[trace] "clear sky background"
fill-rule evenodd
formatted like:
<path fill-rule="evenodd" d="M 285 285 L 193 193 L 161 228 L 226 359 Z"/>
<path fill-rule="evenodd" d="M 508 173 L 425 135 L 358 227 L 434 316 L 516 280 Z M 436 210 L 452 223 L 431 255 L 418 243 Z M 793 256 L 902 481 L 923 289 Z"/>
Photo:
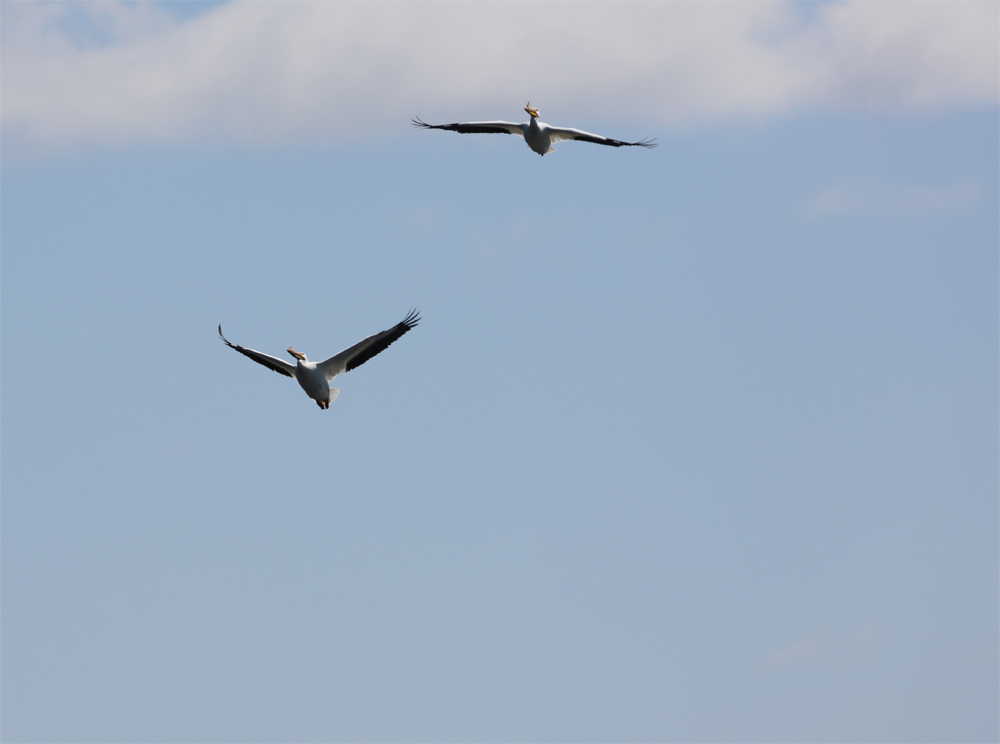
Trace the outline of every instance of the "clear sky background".
<path fill-rule="evenodd" d="M 992 3 L 614 5 L 20 4 L 2 3 L 2 740 L 12 742 L 626 741 L 995 741 L 1000 738 L 998 477 L 999 5 Z M 415 307 L 424 321 L 380 356 L 338 380 L 342 396 L 323 412 L 295 384 L 227 349 L 215 335 L 220 322 L 231 341 L 280 356 L 289 345 L 321 359 L 400 320 Z M 542 159 L 514 137 L 414 130 L 408 121 L 524 120 L 529 99 L 545 121 L 628 140 L 657 137 L 655 151 L 567 142 Z"/>

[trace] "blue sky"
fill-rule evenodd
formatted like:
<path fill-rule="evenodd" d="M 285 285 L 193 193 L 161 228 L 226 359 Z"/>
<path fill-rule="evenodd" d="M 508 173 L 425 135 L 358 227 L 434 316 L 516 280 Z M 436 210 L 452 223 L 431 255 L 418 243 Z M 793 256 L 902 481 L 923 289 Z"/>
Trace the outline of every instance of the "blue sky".
<path fill-rule="evenodd" d="M 2 337 L 2 712 L 4 741 L 994 741 L 998 731 L 998 245 L 1000 217 L 997 5 L 968 3 L 779 5 L 543 6 L 529 19 L 524 6 L 3 4 Z M 414 306 L 423 323 L 381 355 L 336 381 L 343 393 L 323 412 L 296 385 L 225 348 L 214 333 L 220 322 L 231 341 L 277 355 L 290 345 L 320 359 L 397 322 Z M 541 159 L 513 137 L 415 131 L 408 120 L 517 119 L 529 98 L 547 121 L 629 140 L 657 136 L 656 151 L 568 143 Z M 530 67 L 555 61 L 542 81 Z"/>

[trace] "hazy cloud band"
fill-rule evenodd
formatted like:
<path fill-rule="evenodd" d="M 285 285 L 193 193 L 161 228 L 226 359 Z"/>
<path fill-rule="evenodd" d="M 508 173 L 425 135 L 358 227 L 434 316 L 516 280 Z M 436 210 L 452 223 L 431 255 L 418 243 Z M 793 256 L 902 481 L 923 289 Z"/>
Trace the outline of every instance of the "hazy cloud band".
<path fill-rule="evenodd" d="M 788 3 L 486 3 L 254 3 L 220 5 L 187 20 L 176 18 L 167 7 L 139 4 L 3 4 L 2 123 L 7 133 L 39 146 L 116 142 L 215 139 L 268 143 L 380 135 L 416 114 L 432 121 L 487 118 L 517 119 L 529 97 L 551 123 L 577 125 L 621 117 L 669 126 L 739 117 L 768 117 L 803 109 L 921 110 L 997 104 L 1000 82 L 997 28 L 1000 6 L 995 2 L 849 3 L 795 5 Z"/>

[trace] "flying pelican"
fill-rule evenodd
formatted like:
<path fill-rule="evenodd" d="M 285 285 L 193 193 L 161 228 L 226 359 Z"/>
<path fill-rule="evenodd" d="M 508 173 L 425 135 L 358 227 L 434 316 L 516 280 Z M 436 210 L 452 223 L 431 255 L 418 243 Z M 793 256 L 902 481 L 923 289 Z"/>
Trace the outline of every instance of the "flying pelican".
<path fill-rule="evenodd" d="M 555 151 L 550 144 L 567 140 L 578 140 L 615 147 L 628 146 L 638 146 L 648 148 L 656 147 L 655 140 L 647 139 L 631 143 L 604 137 L 576 129 L 553 127 L 540 122 L 538 109 L 530 107 L 530 101 L 524 109 L 529 115 L 529 121 L 524 124 L 501 121 L 492 121 L 457 123 L 442 125 L 430 125 L 417 118 L 412 119 L 413 126 L 425 129 L 438 129 L 456 131 L 460 133 L 502 133 L 522 135 L 529 148 L 540 155 Z"/>
<path fill-rule="evenodd" d="M 321 409 L 327 409 L 340 392 L 339 388 L 329 388 L 329 382 L 339 375 L 354 369 L 381 352 L 418 324 L 420 317 L 414 309 L 402 321 L 392 328 L 370 336 L 322 362 L 309 362 L 306 355 L 289 347 L 286 351 L 297 360 L 294 365 L 276 357 L 231 343 L 223 336 L 220 323 L 218 331 L 220 337 L 226 345 L 264 366 L 280 374 L 296 379 L 309 397 L 315 400 Z"/>

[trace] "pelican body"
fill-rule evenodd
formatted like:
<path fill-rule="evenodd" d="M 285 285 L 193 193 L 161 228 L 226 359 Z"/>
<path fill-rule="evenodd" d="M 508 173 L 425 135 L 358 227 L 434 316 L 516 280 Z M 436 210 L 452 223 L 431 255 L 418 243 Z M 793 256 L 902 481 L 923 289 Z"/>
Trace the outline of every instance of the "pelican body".
<path fill-rule="evenodd" d="M 304 353 L 296 352 L 290 346 L 287 352 L 297 359 L 294 377 L 308 396 L 318 403 L 321 409 L 327 409 L 329 405 L 339 394 L 339 388 L 330 389 L 329 382 L 324 372 L 320 369 L 317 363 L 309 361 Z M 334 372 L 330 379 L 339 374 L 343 373 L 344 369 Z"/>
<path fill-rule="evenodd" d="M 340 393 L 340 388 L 331 388 L 329 384 L 335 377 L 359 366 L 381 352 L 418 324 L 420 317 L 416 311 L 411 311 L 401 322 L 392 328 L 373 335 L 321 362 L 310 362 L 305 354 L 290 347 L 286 351 L 297 361 L 294 365 L 279 358 L 254 350 L 230 343 L 222 333 L 221 324 L 218 329 L 219 336 L 226 345 L 262 365 L 278 373 L 295 379 L 310 398 L 314 400 L 321 409 L 327 409 Z"/>
<path fill-rule="evenodd" d="M 615 147 L 630 146 L 638 146 L 648 148 L 656 147 L 655 141 L 650 139 L 630 143 L 593 134 L 576 129 L 555 127 L 540 122 L 538 109 L 530 107 L 530 101 L 524 110 L 529 114 L 529 121 L 525 123 L 517 123 L 501 121 L 492 121 L 457 123 L 442 125 L 430 125 L 417 118 L 412 119 L 413 126 L 425 129 L 438 129 L 468 133 L 495 133 L 520 134 L 530 149 L 542 156 L 554 150 L 552 143 L 569 140 L 578 140 Z"/>

